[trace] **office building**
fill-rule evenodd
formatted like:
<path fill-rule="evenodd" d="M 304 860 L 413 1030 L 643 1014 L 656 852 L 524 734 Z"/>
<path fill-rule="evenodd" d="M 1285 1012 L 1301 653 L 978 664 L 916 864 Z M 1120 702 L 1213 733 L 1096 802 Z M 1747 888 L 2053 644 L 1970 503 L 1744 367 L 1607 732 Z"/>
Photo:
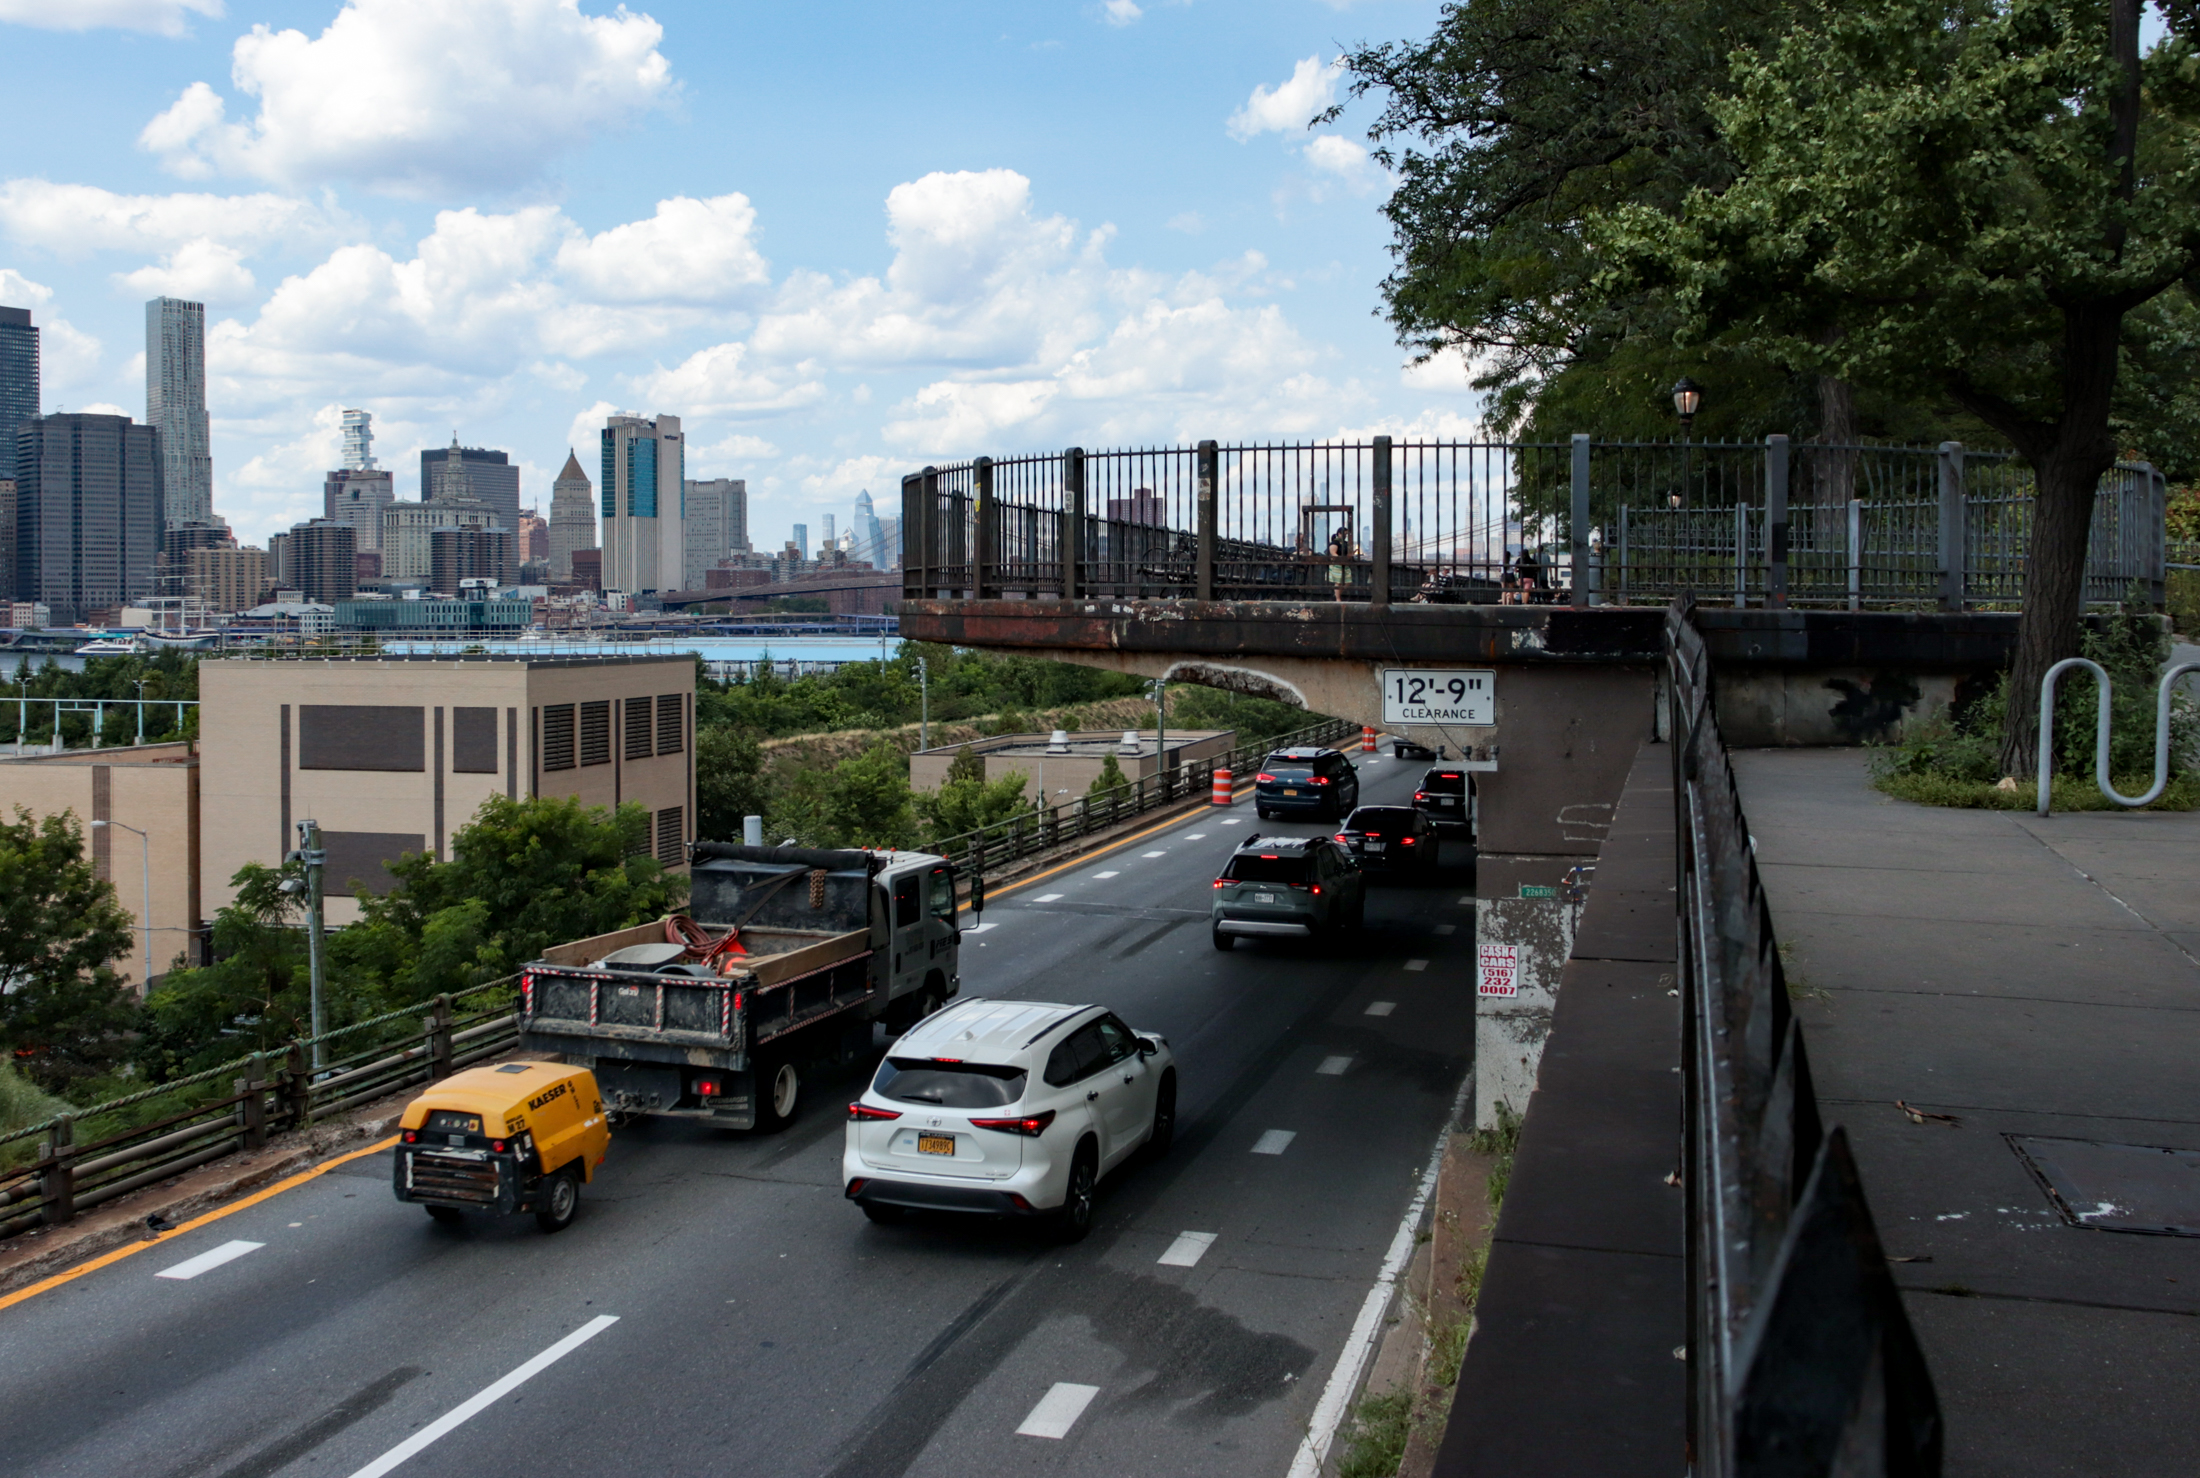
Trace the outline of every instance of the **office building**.
<path fill-rule="evenodd" d="M 212 520 L 210 430 L 206 396 L 204 304 L 161 296 L 146 303 L 146 422 L 159 431 L 162 487 L 162 527 L 187 521 Z"/>
<path fill-rule="evenodd" d="M 572 561 L 571 584 L 587 590 L 602 591 L 602 565 L 603 551 L 599 548 L 573 550 Z"/>
<path fill-rule="evenodd" d="M 447 448 L 421 451 L 421 495 L 423 503 L 471 500 L 487 507 L 494 516 L 491 523 L 510 531 L 518 529 L 520 512 L 519 469 L 510 464 L 507 452 L 460 446 L 455 436 Z"/>
<path fill-rule="evenodd" d="M 382 513 L 395 502 L 393 474 L 386 470 L 341 468 L 327 472 L 324 483 L 324 518 L 349 525 L 354 530 L 355 548 L 363 550 L 378 550 L 380 546 Z"/>
<path fill-rule="evenodd" d="M 28 309 L 0 306 L 0 478 L 15 479 L 16 431 L 25 422 L 38 416 L 40 405 L 40 336 Z"/>
<path fill-rule="evenodd" d="M 16 528 L 17 483 L 11 478 L 0 478 L 0 607 L 12 603 L 14 596 L 14 555 Z M 12 453 L 12 437 L 9 447 Z"/>
<path fill-rule="evenodd" d="M 684 482 L 685 508 L 684 554 L 681 588 L 703 588 L 703 574 L 735 551 L 746 551 L 745 480 L 721 478 Z"/>
<path fill-rule="evenodd" d="M 340 463 L 342 469 L 352 471 L 368 471 L 376 468 L 376 460 L 371 452 L 373 438 L 371 413 L 357 409 L 346 409 L 341 412 L 341 431 L 342 437 Z"/>
<path fill-rule="evenodd" d="M 211 613 L 226 615 L 258 606 L 274 584 L 267 551 L 256 547 L 205 547 L 184 552 L 187 593 L 200 599 Z"/>
<path fill-rule="evenodd" d="M 429 529 L 430 567 L 427 586 L 431 593 L 453 597 L 459 593 L 462 580 L 486 579 L 501 587 L 516 583 L 517 573 L 513 536 L 508 529 L 446 526 Z"/>
<path fill-rule="evenodd" d="M 295 844 L 294 821 L 312 816 L 322 827 L 329 921 L 346 925 L 359 917 L 353 886 L 383 894 L 392 884 L 386 865 L 407 852 L 449 859 L 451 839 L 490 795 L 576 797 L 586 806 L 642 805 L 651 815 L 651 852 L 670 866 L 682 866 L 693 833 L 693 657 L 565 657 L 477 657 L 315 659 L 293 662 L 209 659 L 200 664 L 201 853 L 207 917 L 232 900 L 230 880 L 246 861 L 275 866 Z M 520 606 L 521 602 L 357 602 L 344 608 L 363 617 L 412 605 Z"/>
<path fill-rule="evenodd" d="M 123 416 L 76 413 L 35 418 L 16 429 L 17 530 L 15 599 L 43 602 L 66 624 L 152 594 L 161 539 L 162 473 L 159 432 Z"/>
<path fill-rule="evenodd" d="M 296 589 L 306 603 L 333 605 L 337 601 L 350 599 L 356 592 L 356 571 L 354 529 L 349 523 L 323 518 L 294 526 L 287 537 L 283 576 L 279 583 L 284 589 Z"/>
<path fill-rule="evenodd" d="M 884 534 L 880 520 L 876 515 L 870 495 L 864 489 L 855 498 L 851 532 L 855 538 L 850 550 L 854 558 L 882 570 L 890 566 L 884 546 Z"/>
<path fill-rule="evenodd" d="M 161 551 L 158 557 L 154 596 L 171 600 L 183 599 L 196 593 L 190 586 L 188 554 L 195 549 L 234 547 L 235 539 L 227 525 L 217 520 L 192 520 L 167 527 L 162 533 Z"/>
<path fill-rule="evenodd" d="M 515 532 L 515 555 L 522 564 L 546 560 L 548 556 L 548 529 L 545 520 L 531 508 L 521 511 L 519 524 Z"/>
<path fill-rule="evenodd" d="M 427 581 L 431 567 L 430 532 L 441 527 L 482 529 L 497 526 L 493 512 L 477 502 L 458 500 L 415 503 L 396 502 L 383 509 L 381 539 L 382 579 Z"/>
<path fill-rule="evenodd" d="M 548 563 L 551 581 L 562 583 L 573 579 L 573 553 L 578 550 L 597 548 L 594 490 L 574 452 L 570 448 L 568 460 L 554 482 L 549 529 Z"/>
<path fill-rule="evenodd" d="M 295 590 L 289 564 L 290 533 L 286 532 L 270 533 L 268 541 L 268 566 L 269 580 L 279 600 L 282 592 Z"/>
<path fill-rule="evenodd" d="M 609 418 L 602 434 L 600 499 L 603 518 L 603 587 L 638 594 L 677 587 L 684 567 L 684 441 L 678 417 L 665 415 L 652 419 L 618 414 Z"/>
<path fill-rule="evenodd" d="M 787 547 L 802 561 L 806 561 L 810 558 L 809 549 L 809 535 L 808 526 L 803 523 L 792 524 L 792 537 Z"/>

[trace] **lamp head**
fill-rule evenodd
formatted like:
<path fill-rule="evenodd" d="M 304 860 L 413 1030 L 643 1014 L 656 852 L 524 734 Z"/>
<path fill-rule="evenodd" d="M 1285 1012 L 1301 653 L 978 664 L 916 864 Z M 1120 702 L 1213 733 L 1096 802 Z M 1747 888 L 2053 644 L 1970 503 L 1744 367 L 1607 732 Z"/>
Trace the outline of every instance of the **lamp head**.
<path fill-rule="evenodd" d="M 1704 391 L 1691 379 L 1684 376 L 1672 386 L 1672 398 L 1677 414 L 1684 423 L 1692 421 L 1700 407 Z"/>
<path fill-rule="evenodd" d="M 88 824 L 93 828 L 106 828 L 111 824 L 105 819 L 93 819 Z"/>

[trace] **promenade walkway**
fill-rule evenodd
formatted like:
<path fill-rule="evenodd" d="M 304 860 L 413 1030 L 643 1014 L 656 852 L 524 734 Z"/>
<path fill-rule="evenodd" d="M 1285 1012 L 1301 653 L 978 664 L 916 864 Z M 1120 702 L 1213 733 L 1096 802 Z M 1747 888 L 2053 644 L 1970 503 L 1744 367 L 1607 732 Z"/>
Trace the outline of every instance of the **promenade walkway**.
<path fill-rule="evenodd" d="M 1941 810 L 1891 800 L 1868 787 L 1865 755 L 1852 749 L 1737 752 L 1734 766 L 1808 1037 L 1813 1075 L 1827 1121 L 1846 1124 L 1898 1283 L 1933 1370 L 1946 1420 L 1950 1475 L 2104 1475 L 2200 1473 L 2200 1152 L 2200 1132 L 2200 813 L 2054 815 Z M 2106 1229 L 2139 1224 L 2182 1226 L 2183 1236 Z"/>

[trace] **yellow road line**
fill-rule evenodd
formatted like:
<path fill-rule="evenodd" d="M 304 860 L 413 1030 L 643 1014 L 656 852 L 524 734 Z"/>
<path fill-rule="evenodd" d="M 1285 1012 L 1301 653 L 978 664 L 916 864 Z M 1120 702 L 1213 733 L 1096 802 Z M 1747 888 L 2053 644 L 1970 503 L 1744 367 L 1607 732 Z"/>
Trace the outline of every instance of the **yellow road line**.
<path fill-rule="evenodd" d="M 203 1214 L 150 1241 L 141 1241 L 119 1248 L 15 1292 L 0 1297 L 0 1309 L 4 1309 L 97 1270 L 254 1205 L 318 1177 L 347 1162 L 378 1152 L 398 1143 L 395 1134 L 372 1145 L 335 1158 Z"/>

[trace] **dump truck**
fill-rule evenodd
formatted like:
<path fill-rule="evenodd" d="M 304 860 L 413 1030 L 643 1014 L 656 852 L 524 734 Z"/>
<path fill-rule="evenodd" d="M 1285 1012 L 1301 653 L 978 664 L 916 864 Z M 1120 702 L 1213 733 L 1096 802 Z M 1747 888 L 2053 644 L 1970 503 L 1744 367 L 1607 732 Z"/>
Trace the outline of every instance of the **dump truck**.
<path fill-rule="evenodd" d="M 592 1070 L 610 1111 L 623 1119 L 646 1114 L 690 1118 L 733 1129 L 778 1130 L 794 1116 L 805 1071 L 870 1054 L 875 1024 L 902 1031 L 960 992 L 955 868 L 944 857 L 916 852 L 756 847 L 701 841 L 693 848 L 689 914 L 552 947 L 522 972 L 521 1046 Z"/>

